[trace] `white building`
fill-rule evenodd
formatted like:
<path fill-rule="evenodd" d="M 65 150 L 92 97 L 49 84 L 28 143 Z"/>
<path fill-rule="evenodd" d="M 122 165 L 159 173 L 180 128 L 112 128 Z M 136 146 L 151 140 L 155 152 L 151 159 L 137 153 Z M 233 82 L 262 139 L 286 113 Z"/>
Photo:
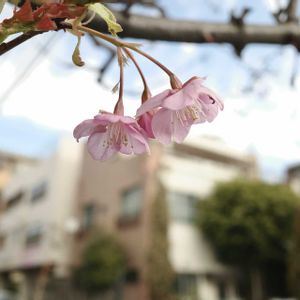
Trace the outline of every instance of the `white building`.
<path fill-rule="evenodd" d="M 256 167 L 254 157 L 231 149 L 219 140 L 212 138 L 189 139 L 185 144 L 176 145 L 165 153 L 162 159 L 162 165 L 159 175 L 168 192 L 168 197 L 171 220 L 169 225 L 170 257 L 172 264 L 178 276 L 178 285 L 181 293 L 189 292 L 194 293 L 197 299 L 209 300 L 228 299 L 235 299 L 236 295 L 235 288 L 235 280 L 233 272 L 217 261 L 210 246 L 205 239 L 203 235 L 193 223 L 193 219 L 196 202 L 209 195 L 216 183 L 231 180 L 238 177 L 250 178 L 256 176 Z"/>
<path fill-rule="evenodd" d="M 70 255 L 72 239 L 72 231 L 75 227 L 74 218 L 74 203 L 76 198 L 82 155 L 82 147 L 76 143 L 71 139 L 61 139 L 56 150 L 47 159 L 29 159 L 25 157 L 12 156 L 4 153 L 0 155 L 0 160 L 3 164 L 2 173 L 3 182 L 1 189 L 0 234 L 0 278 L 4 279 L 8 276 L 14 276 L 28 282 L 43 275 L 50 270 L 57 276 L 65 276 L 71 262 Z M 28 299 L 33 299 L 34 290 L 30 289 L 26 291 Z"/>

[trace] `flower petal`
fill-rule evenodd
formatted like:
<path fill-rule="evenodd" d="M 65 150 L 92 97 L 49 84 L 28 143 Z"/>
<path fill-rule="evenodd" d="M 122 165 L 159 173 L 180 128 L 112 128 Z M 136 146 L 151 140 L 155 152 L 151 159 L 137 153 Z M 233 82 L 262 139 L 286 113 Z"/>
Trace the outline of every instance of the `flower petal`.
<path fill-rule="evenodd" d="M 149 148 L 147 140 L 143 137 L 141 133 L 136 130 L 135 128 L 126 126 L 125 128 L 124 126 L 124 133 L 126 134 L 127 138 L 127 139 L 126 143 L 122 143 L 120 148 L 118 151 L 124 154 L 133 154 L 131 153 L 140 154 L 145 152 L 149 152 Z"/>
<path fill-rule="evenodd" d="M 163 101 L 167 97 L 172 94 L 172 90 L 168 89 L 153 97 L 149 99 L 141 105 L 139 109 L 137 110 L 136 117 L 138 117 L 144 114 L 144 113 L 152 111 L 155 108 L 157 108 L 161 106 Z"/>
<path fill-rule="evenodd" d="M 151 126 L 153 115 L 147 112 L 145 114 L 141 115 L 137 122 L 144 131 L 148 138 L 155 138 L 153 133 L 152 126 Z"/>
<path fill-rule="evenodd" d="M 107 133 L 97 132 L 96 132 L 91 135 L 90 136 L 87 143 L 87 148 L 93 159 L 98 160 L 106 160 L 110 158 L 116 151 L 115 150 L 108 142 L 108 140 Z"/>
<path fill-rule="evenodd" d="M 168 144 L 171 143 L 172 139 L 172 123 L 171 125 L 172 119 L 172 111 L 171 111 L 167 109 L 163 108 L 154 114 L 152 121 L 152 128 L 154 135 L 158 141 L 164 144 Z"/>
<path fill-rule="evenodd" d="M 82 122 L 74 128 L 73 134 L 74 138 L 78 141 L 81 137 L 83 137 L 91 135 L 94 131 L 103 132 L 105 131 L 105 127 L 98 124 L 97 120 L 93 119 L 89 119 Z"/>
<path fill-rule="evenodd" d="M 132 127 L 130 127 L 129 130 L 130 143 L 131 143 L 133 151 L 133 153 L 138 154 L 144 153 L 145 152 L 150 153 L 150 149 L 147 138 L 143 135 L 143 133 L 139 131 Z"/>
<path fill-rule="evenodd" d="M 179 110 L 189 105 L 192 105 L 194 101 L 197 97 L 197 94 L 195 90 L 192 90 L 187 86 L 179 90 L 175 91 L 174 90 L 172 94 L 163 101 L 162 106 L 162 107 L 167 108 L 171 110 Z"/>
<path fill-rule="evenodd" d="M 224 108 L 224 104 L 220 97 L 214 92 L 208 88 L 204 86 L 201 86 L 201 88 L 199 88 L 199 96 L 201 99 L 201 95 L 204 94 L 208 95 L 213 101 L 211 102 L 215 102 L 215 104 L 220 108 L 218 109 L 223 110 Z"/>
<path fill-rule="evenodd" d="M 127 124 L 136 124 L 136 120 L 134 118 L 127 116 L 123 116 L 105 112 L 106 113 L 101 113 L 95 116 L 94 119 L 98 120 L 98 124 L 105 125 L 107 125 L 111 123 L 116 123 L 120 121 L 121 122 Z"/>
<path fill-rule="evenodd" d="M 187 124 L 188 123 L 183 124 L 183 123 L 180 119 L 176 117 L 176 113 L 174 112 L 173 111 L 172 118 L 172 132 L 173 140 L 177 143 L 181 143 L 185 139 L 188 134 L 193 123 Z"/>
<path fill-rule="evenodd" d="M 197 86 L 202 85 L 202 84 L 205 80 L 207 78 L 203 77 L 199 77 L 195 76 L 191 78 L 183 84 L 183 88 L 184 87 L 188 85 L 193 84 Z"/>
<path fill-rule="evenodd" d="M 216 102 L 207 95 L 202 94 L 202 95 L 199 96 L 198 102 L 200 102 L 202 107 L 203 115 L 204 113 L 205 118 L 208 122 L 212 122 L 214 120 L 218 113 L 220 108 L 217 102 Z"/>
<path fill-rule="evenodd" d="M 199 89 L 201 89 L 204 78 L 197 77 L 193 77 L 187 81 L 180 90 L 176 91 L 172 95 L 165 99 L 162 105 L 163 107 L 174 110 L 179 110 L 184 108 L 184 107 L 193 105 L 193 103 L 197 98 L 199 94 Z"/>

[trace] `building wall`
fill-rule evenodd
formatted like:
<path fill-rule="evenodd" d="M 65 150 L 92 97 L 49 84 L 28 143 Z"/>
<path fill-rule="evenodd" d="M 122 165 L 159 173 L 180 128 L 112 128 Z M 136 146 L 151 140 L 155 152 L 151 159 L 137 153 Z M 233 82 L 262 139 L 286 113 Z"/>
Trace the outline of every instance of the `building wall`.
<path fill-rule="evenodd" d="M 251 178 L 255 177 L 256 171 L 256 166 L 253 157 L 243 154 L 231 149 L 218 141 L 207 139 L 197 139 L 186 143 L 176 148 L 176 146 L 167 150 L 161 159 L 161 167 L 159 173 L 160 178 L 168 192 L 168 200 L 171 219 L 169 225 L 169 243 L 170 247 L 169 252 L 171 262 L 176 273 L 183 275 L 188 275 L 194 280 L 197 287 L 198 299 L 210 300 L 219 299 L 220 286 L 224 284 L 224 277 L 226 277 L 225 284 L 225 289 L 229 290 L 230 285 L 231 292 L 234 281 L 232 270 L 231 270 L 219 262 L 214 255 L 213 250 L 203 235 L 193 223 L 192 217 L 195 206 L 195 202 L 200 201 L 210 194 L 215 185 L 219 182 L 223 182 L 231 180 L 235 178 Z M 230 292 L 232 300 L 235 296 L 234 293 Z"/>
<path fill-rule="evenodd" d="M 80 259 L 80 253 L 89 236 L 89 232 L 96 228 L 100 228 L 113 234 L 119 239 L 127 255 L 128 265 L 131 272 L 135 272 L 138 279 L 134 282 L 129 283 L 124 285 L 124 300 L 143 300 L 148 299 L 148 295 L 145 280 L 148 241 L 149 237 L 149 208 L 157 187 L 154 183 L 160 147 L 153 146 L 152 155 L 142 155 L 129 157 L 120 155 L 107 162 L 97 162 L 91 159 L 90 155 L 85 151 L 84 155 L 82 172 L 78 197 L 78 217 L 81 221 L 82 227 L 86 231 L 80 238 L 78 242 L 78 249 L 76 261 L 79 263 Z M 136 188 L 140 188 L 141 192 L 139 197 L 140 207 L 138 213 L 131 218 L 125 218 L 122 207 L 125 193 Z M 91 203 L 94 211 L 90 228 L 85 228 L 85 210 Z"/>
<path fill-rule="evenodd" d="M 57 266 L 58 272 L 66 272 L 66 267 L 70 263 L 69 258 L 68 238 L 69 234 L 65 225 L 66 220 L 74 215 L 73 209 L 73 205 L 78 184 L 81 155 L 81 147 L 68 139 L 63 139 L 53 156 L 44 160 L 40 160 L 16 161 L 14 171 L 2 192 L 2 202 L 6 204 L 0 216 L 0 232 L 5 236 L 5 240 L 0 250 L 0 271 L 20 270 L 51 265 Z M 10 202 L 12 198 L 20 192 L 23 193 L 19 200 L 13 206 Z M 33 195 L 38 192 L 37 187 L 40 187 L 40 197 L 34 200 Z M 39 241 L 33 242 L 36 237 L 36 232 L 40 233 Z"/>
<path fill-rule="evenodd" d="M 208 195 L 217 182 L 229 180 L 237 176 L 254 177 L 256 168 L 253 158 L 228 148 L 221 144 L 216 145 L 213 141 L 200 141 L 167 147 L 161 147 L 154 143 L 151 148 L 152 152 L 151 156 L 143 155 L 130 157 L 118 156 L 107 162 L 94 162 L 85 151 L 83 163 L 83 169 L 79 188 L 78 209 L 78 216 L 81 220 L 83 225 L 85 210 L 92 203 L 94 208 L 93 224 L 103 228 L 115 234 L 122 243 L 127 253 L 129 266 L 139 272 L 139 283 L 125 284 L 124 300 L 141 300 L 148 299 L 147 287 L 145 279 L 146 273 L 148 244 L 150 239 L 149 232 L 150 224 L 149 211 L 158 187 L 157 182 L 161 181 L 169 193 L 178 193 L 200 199 Z M 209 300 L 218 299 L 219 292 L 218 287 L 210 275 L 231 275 L 231 271 L 217 261 L 210 246 L 190 221 L 170 220 L 169 232 L 170 258 L 175 271 L 179 274 L 195 275 L 198 292 L 198 299 Z M 135 186 L 141 186 L 143 191 L 140 201 L 142 202 L 141 211 L 137 218 L 130 221 L 122 220 L 122 204 L 124 192 Z M 226 290 L 232 290 L 232 282 L 228 281 L 226 285 Z M 80 242 L 83 247 L 87 237 L 83 235 Z M 214 298 L 202 298 L 209 294 Z M 228 294 L 234 295 L 234 291 Z"/>

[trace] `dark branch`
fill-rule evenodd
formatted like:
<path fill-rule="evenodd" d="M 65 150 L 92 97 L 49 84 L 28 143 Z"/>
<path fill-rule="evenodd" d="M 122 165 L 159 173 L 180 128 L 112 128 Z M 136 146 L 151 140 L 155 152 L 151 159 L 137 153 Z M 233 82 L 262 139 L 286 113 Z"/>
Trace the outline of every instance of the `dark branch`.
<path fill-rule="evenodd" d="M 23 34 L 12 40 L 8 42 L 4 42 L 0 44 L 0 56 L 11 50 L 21 44 L 32 38 L 37 35 L 42 34 L 48 32 L 46 31 L 30 31 L 28 32 Z M 57 27 L 56 31 L 63 29 L 63 30 L 72 28 L 72 26 L 70 24 L 62 22 L 58 22 L 56 23 Z"/>
<path fill-rule="evenodd" d="M 11 50 L 17 46 L 21 44 L 35 36 L 40 34 L 44 32 L 41 31 L 32 31 L 21 35 L 14 39 L 6 43 L 4 42 L 0 44 L 0 56 Z"/>
<path fill-rule="evenodd" d="M 286 9 L 287 17 L 287 21 L 290 22 L 297 22 L 298 20 L 297 14 L 297 10 L 298 0 L 290 0 L 288 4 Z"/>
<path fill-rule="evenodd" d="M 273 13 L 273 15 L 277 22 L 282 24 L 283 23 L 287 23 L 292 22 L 296 23 L 298 22 L 297 11 L 298 0 L 289 0 L 286 7 L 284 8 L 280 8 L 277 12 Z"/>
<path fill-rule="evenodd" d="M 174 20 L 165 18 L 157 18 L 138 15 L 132 15 L 128 18 L 118 12 L 114 12 L 118 21 L 122 26 L 124 30 L 119 36 L 153 40 L 158 40 L 178 42 L 203 43 L 229 43 L 236 47 L 243 47 L 250 43 L 279 44 L 285 45 L 292 44 L 299 48 L 300 40 L 300 27 L 295 23 L 290 23 L 274 25 L 253 25 L 243 24 L 242 26 L 230 23 L 225 24 L 221 23 L 209 23 L 193 21 Z M 107 30 L 107 26 L 97 17 L 88 25 L 92 28 L 104 32 Z"/>

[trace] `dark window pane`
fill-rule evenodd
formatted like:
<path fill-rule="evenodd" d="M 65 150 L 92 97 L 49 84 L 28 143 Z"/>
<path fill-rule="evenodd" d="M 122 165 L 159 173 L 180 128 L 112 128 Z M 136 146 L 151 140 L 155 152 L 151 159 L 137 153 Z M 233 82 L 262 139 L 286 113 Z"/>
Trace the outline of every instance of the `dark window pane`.
<path fill-rule="evenodd" d="M 6 238 L 4 234 L 0 234 L 0 250 L 4 247 Z"/>
<path fill-rule="evenodd" d="M 195 208 L 197 200 L 198 199 L 194 196 L 182 193 L 173 192 L 169 192 L 171 193 L 168 193 L 168 203 L 171 220 L 186 222 L 192 222 L 194 218 Z"/>
<path fill-rule="evenodd" d="M 83 228 L 86 229 L 90 228 L 93 224 L 94 220 L 95 209 L 95 205 L 93 204 L 88 204 L 82 209 L 84 209 L 83 218 Z"/>
<path fill-rule="evenodd" d="M 41 241 L 43 236 L 43 228 L 41 224 L 37 224 L 33 225 L 28 229 L 26 237 L 26 245 L 29 246 L 34 246 L 38 245 Z"/>
<path fill-rule="evenodd" d="M 141 187 L 136 186 L 136 187 L 131 188 L 122 193 L 121 204 L 120 214 L 120 218 L 123 222 L 124 221 L 128 220 L 129 221 L 137 219 L 137 218 L 140 214 L 142 207 L 142 199 L 143 195 Z"/>
<path fill-rule="evenodd" d="M 193 300 L 199 299 L 197 297 L 197 279 L 196 275 L 192 274 L 178 274 L 176 277 L 176 291 L 177 293 L 180 297 L 180 299 Z"/>
<path fill-rule="evenodd" d="M 39 184 L 32 189 L 31 200 L 33 202 L 34 202 L 41 200 L 46 194 L 47 190 L 47 182 L 43 182 Z"/>
<path fill-rule="evenodd" d="M 24 191 L 20 191 L 16 193 L 7 200 L 6 204 L 6 208 L 9 209 L 16 206 L 22 199 L 23 198 L 25 194 Z"/>

